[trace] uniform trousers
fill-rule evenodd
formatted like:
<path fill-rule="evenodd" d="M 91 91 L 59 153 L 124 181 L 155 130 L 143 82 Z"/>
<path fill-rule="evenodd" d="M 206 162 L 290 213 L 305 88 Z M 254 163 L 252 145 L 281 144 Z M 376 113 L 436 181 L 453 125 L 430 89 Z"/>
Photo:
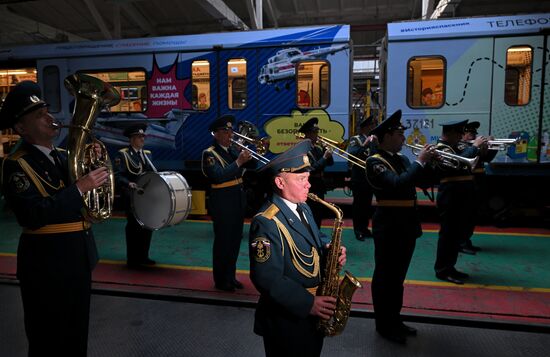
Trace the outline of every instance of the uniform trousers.
<path fill-rule="evenodd" d="M 395 209 L 382 213 L 378 208 L 373 217 L 373 232 L 375 251 L 375 268 L 371 286 L 376 326 L 380 329 L 393 327 L 401 323 L 400 312 L 403 304 L 404 282 L 414 251 L 417 237 L 421 235 L 417 222 L 414 222 L 417 212 L 406 209 Z M 395 222 L 395 217 L 404 218 L 401 224 Z M 407 220 L 411 221 L 409 226 Z"/>
<path fill-rule="evenodd" d="M 364 234 L 368 231 L 369 221 L 372 215 L 372 206 L 373 192 L 371 186 L 367 182 L 359 183 L 355 183 L 351 182 L 351 188 L 353 193 L 352 214 L 354 234 Z"/>
<path fill-rule="evenodd" d="M 446 274 L 453 271 L 457 262 L 460 244 L 468 240 L 473 233 L 475 226 L 476 209 L 474 193 L 474 185 L 473 181 L 444 183 L 439 186 L 437 200 L 437 207 L 440 219 L 440 226 L 436 260 L 434 268 L 436 273 Z"/>
<path fill-rule="evenodd" d="M 125 228 L 126 238 L 127 257 L 127 261 L 131 263 L 141 263 L 148 259 L 152 235 L 152 231 L 141 226 L 131 211 L 128 209 L 126 213 L 127 217 L 127 223 Z"/>
<path fill-rule="evenodd" d="M 260 334 L 263 338 L 266 357 L 284 357 L 288 356 L 295 357 L 319 357 L 323 346 L 324 336 L 317 328 L 318 318 L 311 316 L 304 318 L 297 317 L 273 307 L 261 317 L 262 324 L 261 331 L 255 328 L 255 332 Z M 262 312 L 257 311 L 256 315 Z"/>
<path fill-rule="evenodd" d="M 236 266 L 242 238 L 246 206 L 246 195 L 242 185 L 237 185 L 231 187 L 219 189 L 212 189 L 209 199 L 209 211 L 212 217 L 214 234 L 213 253 L 213 276 L 215 284 L 219 286 L 232 286 L 236 275 Z"/>
<path fill-rule="evenodd" d="M 91 279 L 91 272 L 87 276 L 63 277 L 56 276 L 40 277 L 25 277 L 20 279 L 20 286 L 23 304 L 25 329 L 29 345 L 28 356 L 87 356 L 87 347 L 90 301 Z"/>

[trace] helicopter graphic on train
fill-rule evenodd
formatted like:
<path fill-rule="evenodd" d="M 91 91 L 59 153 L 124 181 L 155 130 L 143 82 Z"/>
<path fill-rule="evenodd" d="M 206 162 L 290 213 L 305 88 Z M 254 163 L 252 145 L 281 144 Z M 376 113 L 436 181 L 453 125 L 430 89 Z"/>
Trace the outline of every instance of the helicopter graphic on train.
<path fill-rule="evenodd" d="M 306 51 L 302 51 L 298 48 L 294 47 L 281 49 L 273 56 L 269 58 L 266 64 L 261 67 L 258 77 L 259 84 L 266 84 L 270 85 L 280 81 L 293 79 L 296 73 L 296 63 L 332 54 L 349 48 L 348 44 L 327 47 Z M 284 85 L 287 90 L 289 85 Z"/>

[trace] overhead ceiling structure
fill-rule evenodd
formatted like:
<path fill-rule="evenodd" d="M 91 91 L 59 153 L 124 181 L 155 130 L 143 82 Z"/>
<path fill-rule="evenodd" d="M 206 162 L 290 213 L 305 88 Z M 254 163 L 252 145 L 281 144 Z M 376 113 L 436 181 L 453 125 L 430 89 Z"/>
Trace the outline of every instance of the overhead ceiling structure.
<path fill-rule="evenodd" d="M 28 44 L 144 37 L 269 28 L 341 23 L 350 24 L 356 57 L 370 57 L 375 55 L 376 45 L 384 35 L 387 22 L 448 17 L 460 17 L 545 12 L 550 10 L 550 0 L 329 0 L 0 0 L 0 47 Z"/>

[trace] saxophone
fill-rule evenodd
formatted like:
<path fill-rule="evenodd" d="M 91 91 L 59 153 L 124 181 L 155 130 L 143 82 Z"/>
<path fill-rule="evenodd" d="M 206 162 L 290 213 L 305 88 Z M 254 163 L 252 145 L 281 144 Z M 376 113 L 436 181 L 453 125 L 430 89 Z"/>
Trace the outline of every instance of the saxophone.
<path fill-rule="evenodd" d="M 72 183 L 91 171 L 102 166 L 106 166 L 110 175 L 105 184 L 91 191 L 84 193 L 83 197 L 86 209 L 84 213 L 85 220 L 96 223 L 111 217 L 114 198 L 114 174 L 111 162 L 105 145 L 100 141 L 94 138 L 91 132 L 96 119 L 102 107 L 109 107 L 117 104 L 120 100 L 120 96 L 117 90 L 107 83 L 97 78 L 82 74 L 74 74 L 65 78 L 64 83 L 66 88 L 75 98 L 75 103 L 73 115 L 69 129 L 67 144 L 69 167 L 69 176 Z"/>
<path fill-rule="evenodd" d="M 340 270 L 338 260 L 340 253 L 343 218 L 343 214 L 340 208 L 335 205 L 321 199 L 314 194 L 310 193 L 307 195 L 311 200 L 322 204 L 335 213 L 336 217 L 334 223 L 332 235 L 332 241 L 325 262 L 325 269 L 323 279 L 317 291 L 317 296 L 331 296 L 337 299 L 335 312 L 331 318 L 327 320 L 319 319 L 318 328 L 323 332 L 325 336 L 334 336 L 340 334 L 344 329 L 350 314 L 352 297 L 357 288 L 362 288 L 361 284 L 349 271 L 345 271 L 345 275 L 340 283 L 339 274 Z"/>

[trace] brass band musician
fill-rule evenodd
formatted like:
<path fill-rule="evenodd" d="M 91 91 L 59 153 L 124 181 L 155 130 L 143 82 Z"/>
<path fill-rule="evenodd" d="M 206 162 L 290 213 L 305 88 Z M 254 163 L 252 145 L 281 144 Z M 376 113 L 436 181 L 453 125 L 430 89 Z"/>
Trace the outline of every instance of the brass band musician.
<path fill-rule="evenodd" d="M 372 295 L 375 317 L 376 330 L 381 336 L 394 342 L 405 344 L 407 336 L 416 335 L 416 329 L 403 323 L 400 314 L 403 301 L 404 281 L 416 244 L 416 239 L 422 235 L 422 231 L 416 207 L 416 186 L 425 187 L 429 185 L 429 165 L 425 165 L 435 157 L 433 146 L 425 146 L 419 154 L 417 160 L 411 163 L 407 157 L 399 153 L 405 141 L 404 129 L 400 122 L 401 112 L 399 109 L 370 132 L 378 138 L 378 148 L 377 153 L 368 157 L 366 163 L 366 176 L 376 195 L 377 205 L 373 218 L 373 231 L 375 251 L 375 268 L 372 281 Z"/>
<path fill-rule="evenodd" d="M 440 227 L 436 259 L 434 268 L 437 278 L 457 284 L 463 284 L 469 275 L 459 271 L 455 267 L 458 257 L 460 243 L 465 241 L 473 234 L 476 212 L 471 207 L 474 198 L 474 178 L 469 168 L 456 167 L 438 170 L 440 178 L 436 203 L 440 219 Z M 460 120 L 442 123 L 442 133 L 437 145 L 437 149 L 468 158 L 476 157 L 479 153 L 481 147 L 486 143 L 487 139 L 479 136 L 470 147 L 461 144 L 463 133 L 468 120 Z"/>
<path fill-rule="evenodd" d="M 498 152 L 497 150 L 490 150 L 488 145 L 480 145 L 478 155 L 480 158 L 477 163 L 477 166 L 471 171 L 474 176 L 475 189 L 474 200 L 471 207 L 475 212 L 481 215 L 486 212 L 487 208 L 486 207 L 488 199 L 487 196 L 485 171 L 484 164 L 493 160 Z M 478 130 L 480 126 L 480 121 L 473 121 L 467 123 L 464 129 L 464 133 L 462 138 L 462 142 L 459 147 L 471 146 L 478 136 Z M 466 241 L 461 242 L 459 250 L 463 253 L 472 255 L 481 250 L 481 248 L 472 244 L 471 235 Z M 493 136 L 488 136 L 487 140 L 493 140 Z"/>
<path fill-rule="evenodd" d="M 247 168 L 252 169 L 256 167 L 257 161 L 252 158 L 251 153 L 247 150 L 239 150 L 232 144 L 234 117 L 230 115 L 223 115 L 209 124 L 209 130 L 214 136 L 214 144 L 202 152 L 202 171 L 212 187 L 209 193 L 209 205 L 208 209 L 213 221 L 214 238 L 213 249 L 213 279 L 217 289 L 230 292 L 243 287 L 242 283 L 236 279 L 236 265 L 243 233 L 243 228 L 246 206 L 246 196 L 243 184 L 243 174 Z"/>
<path fill-rule="evenodd" d="M 311 148 L 311 141 L 304 140 L 282 154 L 261 169 L 266 171 L 271 175 L 272 195 L 252 220 L 249 239 L 250 265 L 250 277 L 260 295 L 255 316 L 254 332 L 263 337 L 266 356 L 320 356 L 324 335 L 317 327 L 318 319 L 329 319 L 333 314 L 336 307 L 336 298 L 328 296 L 316 296 L 315 291 L 323 279 L 324 272 L 321 266 L 330 239 L 320 232 L 309 207 L 305 202 L 310 186 L 308 180 L 309 174 L 312 169 L 307 153 Z M 346 249 L 342 247 L 338 260 L 341 267 L 346 263 Z"/>
<path fill-rule="evenodd" d="M 147 124 L 138 124 L 127 127 L 124 131 L 124 135 L 129 138 L 129 143 L 128 147 L 120 149 L 114 161 L 116 182 L 120 189 L 127 220 L 125 231 L 127 258 L 127 265 L 131 268 L 136 268 L 146 265 L 154 265 L 156 262 L 149 257 L 149 253 L 153 231 L 147 228 L 142 227 L 135 217 L 131 207 L 131 196 L 138 187 L 136 182 L 139 176 L 147 172 L 157 171 L 152 161 L 152 151 L 144 149 Z"/>
<path fill-rule="evenodd" d="M 318 134 L 320 129 L 318 125 L 318 118 L 314 117 L 305 122 L 298 131 L 304 134 L 305 138 L 311 140 L 313 146 L 308 154 L 311 165 L 313 169 L 310 173 L 309 181 L 311 185 L 310 191 L 316 195 L 321 199 L 324 199 L 327 189 L 324 179 L 324 171 L 325 167 L 334 165 L 334 161 L 331 150 L 329 150 L 318 144 Z M 325 207 L 318 203 L 308 199 L 308 204 L 311 208 L 316 223 L 318 227 L 321 227 L 321 221 L 327 211 Z"/>
<path fill-rule="evenodd" d="M 110 175 L 105 166 L 91 171 L 74 182 L 70 183 L 66 151 L 53 146 L 59 132 L 59 126 L 54 125 L 54 119 L 47 109 L 47 104 L 42 100 L 39 85 L 30 81 L 22 81 L 13 88 L 7 96 L 0 112 L 0 129 L 13 128 L 21 136 L 22 140 L 17 150 L 5 159 L 2 165 L 0 179 L 6 200 L 23 229 L 19 242 L 17 254 L 17 276 L 19 280 L 23 305 L 25 330 L 29 344 L 28 356 L 86 356 L 87 350 L 91 284 L 91 273 L 98 261 L 98 254 L 90 223 L 84 219 L 82 211 L 86 206 L 82 195 L 103 185 Z"/>
<path fill-rule="evenodd" d="M 353 193 L 352 213 L 354 234 L 357 240 L 364 241 L 366 237 L 372 237 L 372 233 L 369 228 L 369 222 L 373 213 L 372 206 L 373 193 L 372 188 L 367 181 L 365 169 L 357 165 L 353 164 L 351 167 L 351 189 Z M 366 160 L 368 156 L 375 154 L 377 143 L 376 136 L 367 134 L 377 125 L 372 115 L 360 121 L 359 128 L 359 134 L 350 138 L 349 144 L 347 150 L 348 152 L 361 160 Z"/>

